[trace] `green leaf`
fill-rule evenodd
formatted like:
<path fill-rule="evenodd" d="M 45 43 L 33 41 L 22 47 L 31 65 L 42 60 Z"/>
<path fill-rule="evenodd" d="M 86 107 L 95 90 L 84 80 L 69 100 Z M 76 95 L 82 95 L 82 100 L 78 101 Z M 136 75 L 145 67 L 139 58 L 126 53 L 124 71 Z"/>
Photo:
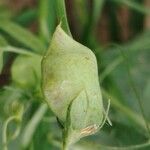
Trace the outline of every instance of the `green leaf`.
<path fill-rule="evenodd" d="M 150 10 L 147 6 L 146 8 L 145 6 L 138 3 L 132 0 L 111 0 L 119 4 L 125 5 L 132 9 L 133 9 L 141 13 L 146 14 L 150 14 Z"/>
<path fill-rule="evenodd" d="M 102 91 L 105 98 L 110 99 L 111 99 L 111 103 L 112 105 L 116 110 L 121 111 L 119 112 L 123 114 L 132 122 L 132 126 L 133 124 L 138 125 L 139 128 L 140 126 L 143 132 L 145 130 L 146 131 L 145 123 L 142 117 L 137 113 L 136 113 L 131 109 L 123 104 L 116 98 L 108 93 L 103 89 L 103 91 Z"/>
<path fill-rule="evenodd" d="M 37 19 L 37 9 L 33 8 L 31 8 L 27 10 L 22 12 L 21 15 L 19 12 L 19 15 L 14 18 L 14 22 L 15 21 L 20 24 L 26 26 L 30 24 L 36 19 Z"/>
<path fill-rule="evenodd" d="M 27 30 L 17 24 L 10 21 L 2 20 L 0 22 L 0 29 L 4 31 L 8 34 L 13 38 L 24 45 L 25 46 L 26 46 L 34 51 L 38 53 L 43 53 L 45 50 L 45 46 L 37 37 Z"/>
<path fill-rule="evenodd" d="M 87 141 L 82 143 L 80 144 L 82 145 L 77 145 L 72 148 L 72 150 L 80 149 L 83 150 L 101 150 L 99 149 L 106 150 L 149 150 L 150 145 L 150 141 L 143 142 L 142 144 L 137 144 L 129 146 L 122 146 L 124 147 L 120 146 L 109 146 L 100 144 L 95 142 Z"/>

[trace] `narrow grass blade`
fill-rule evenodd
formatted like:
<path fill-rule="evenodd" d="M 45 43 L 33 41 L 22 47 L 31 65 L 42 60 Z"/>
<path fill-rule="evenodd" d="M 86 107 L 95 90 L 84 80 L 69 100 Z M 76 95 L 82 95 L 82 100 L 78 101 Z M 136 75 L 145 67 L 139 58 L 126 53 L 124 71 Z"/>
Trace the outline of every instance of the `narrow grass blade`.
<path fill-rule="evenodd" d="M 0 49 L 4 52 L 10 52 L 24 55 L 33 56 L 34 55 L 38 55 L 38 54 L 31 52 L 25 49 L 11 46 L 2 46 L 4 47 L 0 47 Z"/>
<path fill-rule="evenodd" d="M 25 46 L 29 48 L 38 53 L 43 53 L 45 49 L 45 45 L 34 35 L 30 32 L 17 24 L 10 21 L 2 20 L 0 22 L 0 29 L 4 31 L 8 34 L 13 38 L 24 45 Z"/>
<path fill-rule="evenodd" d="M 128 6 L 129 7 L 132 9 L 133 9 L 141 13 L 146 14 L 150 14 L 150 9 L 144 6 L 145 5 L 140 5 L 140 4 L 132 0 L 111 0 L 114 1 L 116 3 Z"/>
<path fill-rule="evenodd" d="M 32 9 L 29 9 L 25 11 L 24 11 L 20 14 L 14 18 L 14 22 L 15 21 L 20 24 L 23 25 L 27 26 L 28 25 L 32 23 L 36 18 L 37 20 L 37 9 L 30 8 Z"/>

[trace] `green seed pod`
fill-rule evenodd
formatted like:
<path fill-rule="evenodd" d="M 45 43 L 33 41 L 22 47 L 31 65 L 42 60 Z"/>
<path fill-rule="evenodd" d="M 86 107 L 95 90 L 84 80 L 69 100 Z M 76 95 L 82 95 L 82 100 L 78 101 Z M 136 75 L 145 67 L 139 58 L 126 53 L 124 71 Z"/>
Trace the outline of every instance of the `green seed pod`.
<path fill-rule="evenodd" d="M 104 117 L 103 116 L 103 106 L 101 92 L 99 84 L 96 58 L 93 52 L 88 48 L 75 41 L 64 32 L 59 25 L 56 30 L 53 36 L 50 47 L 46 54 L 43 58 L 42 65 L 42 87 L 44 96 L 46 101 L 51 109 L 57 117 L 64 127 L 64 147 L 74 143 L 83 137 L 93 134 L 98 131 L 99 128 L 103 122 Z"/>

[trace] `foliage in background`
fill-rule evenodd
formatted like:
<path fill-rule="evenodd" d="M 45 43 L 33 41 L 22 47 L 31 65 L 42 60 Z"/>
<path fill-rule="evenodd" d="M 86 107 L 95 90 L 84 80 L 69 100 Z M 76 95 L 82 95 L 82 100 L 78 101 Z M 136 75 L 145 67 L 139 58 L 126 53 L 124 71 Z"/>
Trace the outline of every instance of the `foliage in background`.
<path fill-rule="evenodd" d="M 94 0 L 90 3 L 82 0 L 74 0 L 73 10 L 69 9 L 68 1 L 66 1 L 71 32 L 73 37 L 78 41 L 92 49 L 97 56 L 99 69 L 99 78 L 103 93 L 104 100 L 111 99 L 111 107 L 109 115 L 113 125 L 112 127 L 106 124 L 104 128 L 95 135 L 83 139 L 72 148 L 76 150 L 97 150 L 101 149 L 105 150 L 130 150 L 137 149 L 146 150 L 150 149 L 150 134 L 149 130 L 150 120 L 149 100 L 150 96 L 150 73 L 149 69 L 150 59 L 150 31 L 144 28 L 144 18 L 150 14 L 149 8 L 145 6 L 142 0 Z M 60 149 L 62 140 L 61 131 L 56 119 L 52 113 L 43 102 L 43 97 L 41 93 L 41 68 L 40 66 L 42 57 L 48 47 L 56 26 L 61 20 L 64 26 L 69 32 L 66 17 L 61 18 L 65 8 L 60 6 L 62 6 L 59 0 L 39 0 L 37 5 L 32 8 L 28 8 L 13 14 L 3 0 L 0 4 L 0 62 L 1 82 L 7 74 L 4 85 L 1 83 L 0 94 L 0 148 L 14 150 L 20 149 L 29 150 L 46 150 L 50 149 L 55 150 Z M 121 40 L 119 32 L 121 28 L 118 24 L 117 15 L 117 11 L 121 7 L 126 7 L 130 12 L 131 18 L 128 25 L 131 31 L 132 35 L 129 42 Z M 95 34 L 99 22 L 103 22 L 103 13 L 108 11 L 109 24 L 108 28 L 111 39 L 105 46 L 102 42 L 98 42 L 98 38 Z M 32 25 L 36 31 L 35 33 L 28 30 Z"/>

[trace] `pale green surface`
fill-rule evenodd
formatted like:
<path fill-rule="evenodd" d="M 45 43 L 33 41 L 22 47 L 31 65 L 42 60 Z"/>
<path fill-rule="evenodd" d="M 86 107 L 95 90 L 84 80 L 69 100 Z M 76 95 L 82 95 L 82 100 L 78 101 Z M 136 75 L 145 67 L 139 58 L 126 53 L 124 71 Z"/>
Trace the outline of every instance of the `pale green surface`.
<path fill-rule="evenodd" d="M 56 30 L 53 36 L 50 47 L 46 55 L 44 56 L 42 64 L 43 72 L 42 71 L 43 79 L 43 91 L 47 102 L 50 107 L 55 114 L 66 127 L 69 123 L 69 130 L 67 126 L 67 130 L 71 133 L 75 131 L 79 133 L 73 133 L 76 138 L 74 139 L 70 138 L 71 141 L 74 142 L 78 136 L 80 137 L 92 134 L 96 132 L 97 128 L 101 125 L 103 116 L 103 107 L 101 94 L 98 79 L 97 64 L 95 56 L 91 50 L 84 46 L 78 43 L 71 38 L 63 31 L 59 25 Z M 93 126 L 87 132 L 81 133 L 83 129 L 90 126 Z"/>

